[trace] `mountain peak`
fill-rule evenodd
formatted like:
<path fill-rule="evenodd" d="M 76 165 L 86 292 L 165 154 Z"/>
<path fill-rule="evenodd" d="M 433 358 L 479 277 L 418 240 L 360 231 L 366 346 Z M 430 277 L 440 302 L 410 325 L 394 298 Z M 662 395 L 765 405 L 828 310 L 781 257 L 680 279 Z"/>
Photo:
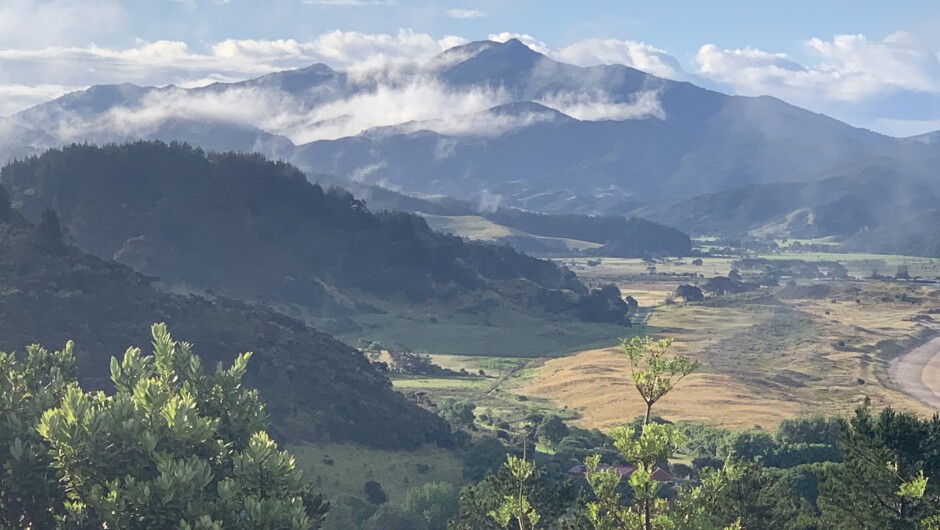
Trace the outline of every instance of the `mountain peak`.
<path fill-rule="evenodd" d="M 447 50 L 438 56 L 439 60 L 446 64 L 444 75 L 452 84 L 473 84 L 486 81 L 511 82 L 525 76 L 540 62 L 556 62 L 546 56 L 530 48 L 517 39 L 511 39 L 505 42 L 487 41 L 473 42 Z"/>
<path fill-rule="evenodd" d="M 474 59 L 490 60 L 500 57 L 508 58 L 518 61 L 529 61 L 548 58 L 544 55 L 532 49 L 515 37 L 503 42 L 488 40 L 476 41 L 453 47 L 439 54 L 439 58 L 460 58 L 464 61 Z"/>

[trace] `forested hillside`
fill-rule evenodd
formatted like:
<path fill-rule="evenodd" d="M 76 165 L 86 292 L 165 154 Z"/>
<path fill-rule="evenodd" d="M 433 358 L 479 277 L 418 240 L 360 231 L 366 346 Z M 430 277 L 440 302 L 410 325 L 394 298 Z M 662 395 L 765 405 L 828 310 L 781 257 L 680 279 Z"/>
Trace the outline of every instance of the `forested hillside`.
<path fill-rule="evenodd" d="M 384 447 L 413 447 L 428 442 L 449 443 L 448 427 L 441 420 L 414 405 L 392 389 L 386 375 L 372 366 L 359 352 L 325 334 L 270 309 L 218 297 L 175 296 L 155 288 L 153 279 L 134 272 L 125 266 L 93 257 L 64 242 L 57 216 L 47 211 L 35 227 L 14 211 L 0 187 L 0 351 L 22 351 L 26 345 L 39 342 L 53 349 L 71 339 L 75 341 L 79 377 L 88 387 L 101 388 L 109 386 L 108 359 L 121 354 L 128 345 L 138 345 L 145 349 L 150 340 L 147 331 L 152 322 L 167 322 L 183 338 L 196 344 L 209 370 L 219 362 L 228 364 L 242 351 L 255 352 L 246 377 L 248 384 L 258 389 L 273 421 L 273 431 L 282 437 L 297 440 L 347 440 Z"/>
<path fill-rule="evenodd" d="M 834 171 L 831 177 L 817 182 L 761 184 L 747 186 L 677 201 L 660 203 L 635 210 L 635 214 L 699 235 L 713 235 L 739 237 L 745 234 L 783 238 L 808 238 L 834 236 L 845 243 L 847 249 L 868 252 L 924 256 L 940 256 L 940 232 L 930 219 L 936 219 L 940 188 L 934 178 L 934 165 L 928 162 L 908 161 L 901 167 L 878 159 L 861 161 L 856 165 Z"/>
<path fill-rule="evenodd" d="M 591 293 L 571 272 L 503 247 L 470 242 L 431 231 L 421 217 L 403 213 L 373 213 L 346 191 L 311 185 L 300 171 L 285 163 L 269 161 L 259 155 L 209 154 L 179 143 L 141 142 L 101 147 L 75 145 L 12 163 L 0 171 L 0 179 L 10 192 L 15 206 L 33 220 L 47 207 L 56 210 L 77 246 L 100 257 L 112 258 L 174 286 L 207 290 L 237 297 L 298 306 L 319 315 L 339 316 L 381 311 L 360 301 L 358 292 L 415 305 L 432 300 L 454 305 L 479 304 L 482 299 L 537 314 L 567 315 L 586 320 L 620 322 L 626 309 L 615 294 L 606 301 L 616 310 L 600 312 L 583 309 L 585 303 L 593 305 L 611 291 Z"/>

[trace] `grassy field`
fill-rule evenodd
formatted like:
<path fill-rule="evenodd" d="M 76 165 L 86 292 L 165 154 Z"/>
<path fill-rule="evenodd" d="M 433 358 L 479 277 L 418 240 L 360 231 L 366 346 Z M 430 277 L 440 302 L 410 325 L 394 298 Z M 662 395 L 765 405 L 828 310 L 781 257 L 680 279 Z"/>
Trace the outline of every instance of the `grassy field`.
<path fill-rule="evenodd" d="M 656 309 L 651 316 L 650 325 L 664 336 L 676 339 L 674 350 L 701 360 L 704 369 L 681 383 L 675 392 L 656 406 L 660 414 L 674 420 L 692 420 L 734 428 L 773 427 L 784 418 L 821 412 L 828 414 L 847 413 L 868 396 L 876 406 L 889 405 L 926 414 L 932 409 L 897 391 L 886 376 L 887 359 L 925 338 L 931 331 L 910 319 L 940 301 L 934 290 L 916 286 L 873 282 L 867 285 L 846 284 L 820 299 L 729 302 L 721 307 L 699 304 L 680 304 Z M 546 399 L 580 413 L 579 423 L 588 427 L 609 428 L 641 413 L 644 409 L 628 379 L 629 365 L 616 348 L 602 348 L 544 362 L 535 377 L 517 387 L 516 392 L 535 398 Z M 901 293 L 925 299 L 920 305 L 898 300 Z"/>
<path fill-rule="evenodd" d="M 753 257 L 771 260 L 785 260 L 798 259 L 810 262 L 837 261 L 845 265 L 851 276 L 861 278 L 870 277 L 873 271 L 883 275 L 893 276 L 901 265 L 907 266 L 911 276 L 931 279 L 940 278 L 940 259 L 909 256 L 856 253 L 802 252 L 784 252 L 772 254 L 761 254 Z M 637 276 L 648 276 L 647 263 L 640 259 L 626 258 L 601 258 L 598 266 L 587 266 L 588 258 L 559 258 L 554 261 L 570 266 L 579 276 L 589 279 L 620 281 L 627 279 L 635 281 Z M 699 266 L 692 265 L 692 258 L 669 258 L 655 262 L 657 275 L 677 275 L 698 274 L 708 277 L 728 274 L 737 258 L 721 257 L 702 258 L 703 265 Z"/>
<path fill-rule="evenodd" d="M 577 415 L 558 407 L 546 398 L 520 396 L 514 389 L 538 376 L 539 367 L 545 359 L 535 359 L 442 355 L 433 355 L 432 358 L 437 365 L 456 370 L 463 369 L 475 374 L 481 370 L 487 375 L 481 378 L 423 377 L 393 376 L 393 387 L 405 392 L 421 392 L 437 403 L 448 398 L 464 399 L 473 402 L 476 406 L 475 414 L 479 418 L 484 416 L 495 418 L 514 425 L 532 413 L 553 413 L 572 420 Z M 479 422 L 478 427 L 484 431 L 492 428 L 484 422 Z"/>
<path fill-rule="evenodd" d="M 405 451 L 385 451 L 366 448 L 357 445 L 324 443 L 290 445 L 286 448 L 296 456 L 299 468 L 304 471 L 304 477 L 312 481 L 319 491 L 331 498 L 347 495 L 365 498 L 362 485 L 369 480 L 378 481 L 393 503 L 401 502 L 408 490 L 429 482 L 444 481 L 460 486 L 463 482 L 463 465 L 460 459 L 450 451 L 429 446 L 413 452 Z"/>
<path fill-rule="evenodd" d="M 769 259 L 802 259 L 808 261 L 837 261 L 846 266 L 850 275 L 857 277 L 868 277 L 874 272 L 884 275 L 894 276 L 899 266 L 906 265 L 909 269 L 910 275 L 933 279 L 940 278 L 940 259 L 908 256 L 859 253 L 794 252 L 789 253 L 762 255 L 758 257 Z"/>
<path fill-rule="evenodd" d="M 655 273 L 649 275 L 648 264 L 638 259 L 604 258 L 591 267 L 585 259 L 560 259 L 590 285 L 613 283 L 652 312 L 648 324 L 631 328 L 611 327 L 572 323 L 525 322 L 525 317 L 509 312 L 493 316 L 494 328 L 465 327 L 457 320 L 440 319 L 433 325 L 424 322 L 378 327 L 387 339 L 417 334 L 438 365 L 475 374 L 483 370 L 485 379 L 399 379 L 393 384 L 404 391 L 424 391 L 435 401 L 451 396 L 469 399 L 478 405 L 477 413 L 516 419 L 533 410 L 554 410 L 584 427 L 610 428 L 642 413 L 642 405 L 629 381 L 629 365 L 616 346 L 618 337 L 641 334 L 675 338 L 674 350 L 702 361 L 703 370 L 683 382 L 675 393 L 657 405 L 658 412 L 669 419 L 697 421 L 734 428 L 775 427 L 782 419 L 814 413 L 845 414 L 868 396 L 877 407 L 887 405 L 926 414 L 933 410 L 899 391 L 887 376 L 888 360 L 934 333 L 920 321 L 931 319 L 925 312 L 940 305 L 940 296 L 933 286 L 878 281 L 800 282 L 822 288 L 814 298 L 790 299 L 764 295 L 713 299 L 707 303 L 664 305 L 677 285 L 728 273 L 735 258 L 704 258 L 701 267 L 686 259 L 658 260 Z M 869 276 L 874 268 L 892 275 L 900 264 L 907 265 L 912 276 L 930 277 L 940 274 L 940 260 L 867 254 L 787 253 L 764 256 L 770 259 L 795 259 L 842 262 L 854 276 Z"/>
<path fill-rule="evenodd" d="M 470 239 L 485 241 L 495 241 L 508 237 L 517 237 L 534 239 L 549 244 L 553 248 L 567 249 L 573 253 L 587 249 L 598 248 L 604 246 L 596 243 L 574 239 L 538 236 L 498 224 L 481 216 L 445 216 L 425 214 L 421 214 L 432 229 Z"/>
<path fill-rule="evenodd" d="M 639 258 L 602 258 L 594 260 L 586 258 L 561 258 L 553 260 L 559 263 L 568 266 L 582 278 L 604 280 L 616 283 L 642 281 L 641 277 L 649 277 L 648 264 Z M 656 271 L 658 275 L 677 274 L 681 275 L 694 274 L 701 274 L 707 277 L 727 274 L 731 269 L 731 264 L 736 258 L 701 258 L 704 265 L 698 266 L 692 264 L 694 258 L 669 258 L 655 262 Z M 591 266 L 587 265 L 587 261 L 599 261 L 599 265 Z"/>
<path fill-rule="evenodd" d="M 505 308 L 493 308 L 483 316 L 468 315 L 431 309 L 423 313 L 410 314 L 402 311 L 386 314 L 363 315 L 356 320 L 363 329 L 337 334 L 340 339 L 355 345 L 360 339 L 379 342 L 384 345 L 405 345 L 413 350 L 455 355 L 510 357 L 538 357 L 563 355 L 588 348 L 614 344 L 621 337 L 636 333 L 637 329 L 616 325 L 587 323 L 573 320 L 555 321 L 538 318 Z"/>

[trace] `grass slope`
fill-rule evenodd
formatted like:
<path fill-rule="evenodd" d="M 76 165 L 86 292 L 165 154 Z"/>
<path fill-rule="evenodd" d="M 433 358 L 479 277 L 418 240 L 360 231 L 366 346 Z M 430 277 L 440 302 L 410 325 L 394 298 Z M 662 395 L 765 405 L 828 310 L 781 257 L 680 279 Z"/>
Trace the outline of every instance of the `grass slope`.
<path fill-rule="evenodd" d="M 363 489 L 364 483 L 371 480 L 379 482 L 392 503 L 401 503 L 409 489 L 431 482 L 447 482 L 459 486 L 463 484 L 463 463 L 454 453 L 444 449 L 428 446 L 412 451 L 379 450 L 352 444 L 328 443 L 289 444 L 287 448 L 297 458 L 298 466 L 304 473 L 304 477 L 330 498 L 336 498 L 347 495 L 366 499 Z"/>

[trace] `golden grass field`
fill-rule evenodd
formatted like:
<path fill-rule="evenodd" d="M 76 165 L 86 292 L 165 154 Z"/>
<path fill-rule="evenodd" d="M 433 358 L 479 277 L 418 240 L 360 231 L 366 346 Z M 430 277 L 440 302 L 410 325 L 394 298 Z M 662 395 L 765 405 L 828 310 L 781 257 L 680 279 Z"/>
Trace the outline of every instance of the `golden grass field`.
<path fill-rule="evenodd" d="M 888 374 L 891 359 L 936 334 L 926 325 L 911 318 L 929 319 L 925 312 L 940 305 L 940 295 L 934 286 L 865 280 L 815 283 L 833 291 L 829 295 L 800 299 L 779 298 L 772 295 L 717 299 L 701 304 L 665 304 L 679 284 L 701 281 L 695 277 L 727 275 L 734 258 L 704 258 L 702 266 L 695 266 L 689 258 L 657 260 L 655 274 L 648 274 L 648 264 L 639 259 L 603 258 L 590 267 L 582 257 L 556 260 L 568 266 L 590 285 L 613 283 L 652 312 L 645 327 L 622 328 L 622 335 L 644 334 L 675 339 L 674 351 L 700 360 L 704 366 L 655 407 L 655 412 L 668 419 L 698 421 L 730 428 L 774 427 L 783 419 L 812 414 L 847 414 L 867 397 L 876 407 L 889 406 L 928 415 L 935 410 L 899 390 Z M 434 355 L 436 363 L 452 369 L 485 370 L 486 379 L 470 382 L 439 379 L 397 380 L 394 385 L 404 391 L 424 391 L 435 400 L 454 395 L 478 403 L 478 413 L 497 414 L 507 418 L 520 417 L 527 411 L 553 409 L 582 427 L 610 428 L 643 413 L 645 407 L 629 381 L 629 365 L 609 335 L 604 343 L 563 355 L 517 359 L 512 357 L 473 357 L 462 355 Z M 772 259 L 837 260 L 846 265 L 850 274 L 862 277 L 876 269 L 889 274 L 900 264 L 908 265 L 913 276 L 940 277 L 940 260 L 863 254 L 794 253 L 765 256 Z M 901 300 L 901 295 L 921 299 L 919 305 Z"/>
<path fill-rule="evenodd" d="M 674 351 L 702 361 L 703 369 L 685 381 L 655 407 L 656 413 L 671 420 L 692 420 L 731 428 L 774 427 L 781 419 L 810 414 L 845 414 L 868 396 L 876 407 L 888 405 L 928 415 L 933 409 L 895 389 L 886 375 L 889 357 L 922 340 L 929 331 L 922 325 L 907 319 L 927 308 L 894 299 L 901 290 L 940 305 L 940 299 L 925 288 L 873 283 L 856 293 L 852 285 L 839 287 L 836 293 L 823 299 L 741 304 L 737 307 L 713 307 L 695 304 L 681 304 L 655 310 L 648 324 L 663 336 L 675 338 Z M 514 390 L 526 396 L 542 398 L 580 413 L 579 425 L 607 429 L 643 413 L 644 405 L 629 382 L 629 366 L 619 348 L 601 348 L 543 362 L 534 376 L 518 385 Z"/>

